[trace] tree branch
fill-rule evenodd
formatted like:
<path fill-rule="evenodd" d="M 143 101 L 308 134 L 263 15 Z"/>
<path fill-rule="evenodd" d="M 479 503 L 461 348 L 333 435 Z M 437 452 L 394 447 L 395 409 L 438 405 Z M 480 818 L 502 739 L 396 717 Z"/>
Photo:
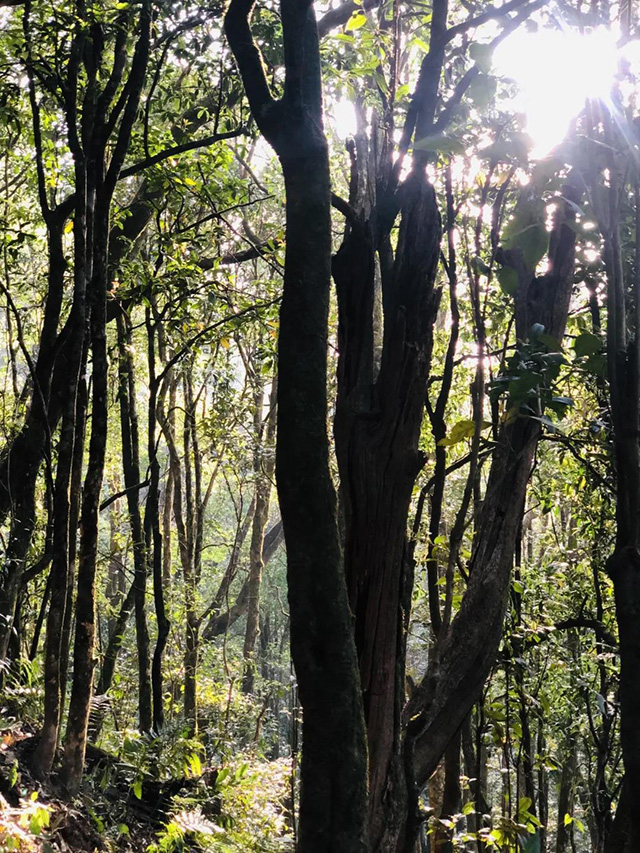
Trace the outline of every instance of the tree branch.
<path fill-rule="evenodd" d="M 375 8 L 379 5 L 378 0 L 365 0 L 361 3 L 356 3 L 351 0 L 342 5 L 325 13 L 322 18 L 318 21 L 318 33 L 320 40 L 324 37 L 332 30 L 347 23 L 351 16 L 358 11 L 369 11 Z"/>
<path fill-rule="evenodd" d="M 209 146 L 217 142 L 237 137 L 247 132 L 245 128 L 241 127 L 234 130 L 222 133 L 215 133 L 201 139 L 192 140 L 185 143 L 167 148 L 132 165 L 122 170 L 119 175 L 119 179 L 123 179 L 134 175 L 150 167 L 171 157 L 196 149 Z"/>
<path fill-rule="evenodd" d="M 528 14 L 534 11 L 547 3 L 547 0 L 534 0 L 534 3 L 529 0 L 512 0 L 499 7 L 493 7 L 478 15 L 451 27 L 447 31 L 446 41 L 450 42 L 457 36 L 470 30 L 476 28 L 489 21 L 499 19 L 513 11 L 521 10 Z"/>
<path fill-rule="evenodd" d="M 251 110 L 261 131 L 268 137 L 271 126 L 268 116 L 277 103 L 271 94 L 266 77 L 261 55 L 253 39 L 250 24 L 250 20 L 256 0 L 231 0 L 224 19 L 224 28 L 226 36 L 239 68 Z"/>

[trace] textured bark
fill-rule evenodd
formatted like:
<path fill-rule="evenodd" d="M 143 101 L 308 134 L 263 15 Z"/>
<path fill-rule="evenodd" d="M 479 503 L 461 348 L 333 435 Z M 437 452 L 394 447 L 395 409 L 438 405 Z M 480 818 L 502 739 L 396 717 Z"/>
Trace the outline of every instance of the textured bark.
<path fill-rule="evenodd" d="M 622 222 L 620 211 L 621 199 L 635 195 L 635 238 L 640 237 L 640 187 L 636 170 L 631 171 L 634 186 L 629 188 L 627 166 L 623 170 L 613 153 L 621 137 L 608 110 L 603 107 L 601 116 L 609 175 L 606 189 L 601 182 L 602 165 L 592 164 L 591 183 L 592 203 L 604 241 L 603 255 L 607 280 L 607 319 L 606 328 L 607 362 L 616 484 L 616 538 L 614 551 L 607 562 L 607 571 L 613 581 L 620 642 L 620 734 L 625 774 L 611 835 L 607 842 L 606 851 L 627 853 L 640 847 L 640 669 L 640 291 L 640 275 L 638 245 L 627 256 L 621 242 Z"/>
<path fill-rule="evenodd" d="M 232 0 L 225 19 L 225 31 L 237 60 L 254 117 L 281 160 L 286 190 L 286 256 L 279 336 L 276 477 L 287 550 L 288 593 L 291 618 L 291 647 L 303 713 L 303 740 L 298 848 L 301 852 L 356 853 L 367 849 L 366 791 L 367 757 L 358 668 L 346 591 L 336 512 L 336 497 L 330 474 L 327 426 L 327 329 L 330 285 L 331 237 L 329 163 L 326 139 L 323 133 L 318 35 L 311 3 L 286 0 L 281 2 L 285 55 L 285 92 L 282 101 L 272 99 L 249 24 L 252 0 Z"/>
<path fill-rule="evenodd" d="M 146 554 L 152 567 L 154 598 L 157 626 L 157 636 L 152 663 L 151 678 L 153 709 L 153 729 L 157 732 L 164 726 L 164 701 L 162 667 L 162 660 L 170 629 L 170 623 L 166 613 L 164 594 L 166 584 L 164 559 L 166 550 L 170 559 L 170 538 L 163 542 L 163 536 L 160 525 L 159 491 L 160 465 L 157 456 L 156 428 L 157 424 L 157 385 L 155 361 L 155 332 L 148 308 L 146 321 L 148 341 L 148 355 L 150 392 L 148 408 L 148 452 L 150 471 L 150 481 L 145 510 L 144 526 Z M 172 475 L 170 471 L 169 476 L 171 484 L 167 486 L 168 493 L 172 491 Z M 170 529 L 170 505 L 169 507 L 169 524 L 165 526 L 165 530 Z M 170 565 L 166 575 L 170 577 Z"/>
<path fill-rule="evenodd" d="M 58 457 L 53 502 L 53 525 L 51 597 L 46 631 L 44 673 L 44 717 L 36 768 L 39 775 L 45 778 L 51 772 L 59 738 L 59 729 L 62 712 L 62 673 L 61 662 L 68 657 L 68 651 L 62 645 L 65 634 L 66 607 L 72 602 L 68 583 L 73 575 L 70 559 L 71 516 L 70 493 L 75 446 L 81 440 L 77 429 L 84 429 L 84 417 L 78 417 L 79 383 L 86 361 L 87 354 L 86 337 L 89 314 L 86 298 L 88 280 L 91 274 L 91 246 L 88 237 L 95 198 L 88 186 L 86 160 L 81 150 L 75 150 L 75 180 L 77 200 L 73 229 L 74 237 L 74 287 L 73 302 L 68 323 L 71 343 L 63 397 L 62 420 L 58 445 Z"/>
<path fill-rule="evenodd" d="M 384 334 L 378 374 L 374 381 L 374 263 L 369 224 L 357 222 L 334 261 L 333 272 L 337 287 L 340 311 L 340 353 L 338 399 L 335 424 L 336 449 L 341 477 L 341 492 L 345 521 L 345 565 L 350 601 L 353 610 L 368 735 L 370 767 L 369 823 L 373 849 L 396 842 L 407 814 L 401 798 L 406 789 L 400 753 L 401 713 L 404 685 L 405 613 L 401 595 L 406 582 L 404 560 L 407 518 L 414 483 L 423 462 L 418 447 L 430 361 L 433 329 L 441 292 L 434 286 L 441 234 L 440 219 L 434 192 L 422 168 L 417 168 L 403 187 L 402 215 L 395 263 L 382 287 Z"/>
<path fill-rule="evenodd" d="M 133 547 L 136 626 L 137 638 L 139 700 L 139 723 L 141 731 L 150 731 L 152 726 L 152 708 L 148 634 L 146 608 L 146 587 L 148 571 L 148 555 L 141 514 L 138 491 L 133 488 L 140 480 L 139 432 L 136 399 L 135 370 L 131 351 L 130 319 L 122 312 L 117 319 L 119 360 L 119 396 L 124 483 L 127 494 L 128 513 Z"/>

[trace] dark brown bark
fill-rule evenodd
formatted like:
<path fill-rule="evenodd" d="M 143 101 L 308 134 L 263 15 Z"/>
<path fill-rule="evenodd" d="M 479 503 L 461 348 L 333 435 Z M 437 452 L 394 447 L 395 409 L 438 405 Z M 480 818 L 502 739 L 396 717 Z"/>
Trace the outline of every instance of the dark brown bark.
<path fill-rule="evenodd" d="M 146 609 L 146 586 L 148 571 L 148 554 L 141 514 L 138 491 L 133 488 L 140 480 L 139 432 L 136 399 L 136 386 L 129 318 L 123 311 L 117 319 L 119 360 L 119 394 L 123 471 L 133 548 L 139 696 L 139 723 L 141 731 L 150 731 L 152 726 L 151 688 L 149 654 L 149 644 Z"/>
<path fill-rule="evenodd" d="M 150 557 L 153 579 L 154 600 L 157 624 L 157 636 L 152 663 L 151 677 L 153 708 L 153 729 L 157 732 L 164 726 L 164 699 L 162 669 L 162 659 L 170 631 L 170 623 L 166 613 L 164 594 L 165 590 L 164 549 L 170 549 L 170 539 L 164 543 L 160 525 L 159 493 L 160 465 L 157 456 L 156 428 L 157 424 L 157 388 L 155 358 L 155 331 L 151 321 L 150 313 L 147 308 L 146 322 L 148 339 L 149 382 L 150 390 L 148 409 L 148 451 L 150 470 L 150 484 L 146 502 L 144 524 L 146 553 Z M 172 491 L 172 474 L 170 470 L 171 486 L 167 484 L 167 491 Z"/>
<path fill-rule="evenodd" d="M 419 167 L 403 187 L 402 215 L 395 265 L 383 287 L 384 336 L 379 372 L 373 381 L 373 323 L 374 267 L 369 240 L 362 235 L 368 224 L 358 224 L 336 257 L 333 267 L 340 307 L 340 343 L 339 392 L 336 414 L 335 433 L 345 519 L 345 565 L 351 605 L 354 611 L 370 756 L 370 778 L 369 819 L 373 850 L 397 837 L 406 815 L 398 796 L 404 788 L 399 751 L 403 695 L 404 623 L 402 592 L 407 519 L 414 482 L 422 464 L 418 446 L 429 369 L 433 326 L 441 293 L 434 286 L 441 231 L 434 190 Z M 398 779 L 393 797 L 385 795 L 392 776 Z M 362 262 L 367 263 L 368 275 L 364 277 Z"/>
<path fill-rule="evenodd" d="M 51 771 L 58 743 L 62 708 L 62 678 L 61 662 L 69 655 L 63 644 L 66 609 L 71 600 L 69 582 L 72 576 L 70 537 L 75 534 L 70 531 L 70 490 L 75 447 L 80 438 L 78 428 L 84 428 L 84 417 L 78 418 L 79 383 L 87 358 L 86 336 L 89 313 L 86 299 L 88 280 L 91 274 L 91 245 L 89 235 L 92 230 L 92 215 L 95 198 L 88 185 L 86 157 L 77 144 L 72 146 L 75 160 L 75 180 L 77 200 L 73 229 L 74 239 L 74 291 L 71 312 L 67 323 L 72 344 L 67 362 L 53 504 L 53 525 L 51 598 L 46 630 L 44 676 L 45 684 L 44 717 L 37 763 L 37 773 L 45 778 Z M 76 130 L 69 127 L 70 136 Z"/>
<path fill-rule="evenodd" d="M 297 674 L 303 715 L 303 740 L 298 850 L 355 853 L 366 850 L 366 745 L 356 653 L 351 627 L 336 513 L 336 498 L 330 474 L 327 426 L 327 333 L 331 248 L 329 162 L 322 122 L 319 52 L 316 22 L 310 2 L 281 1 L 286 73 L 284 97 L 276 103 L 271 96 L 249 24 L 252 0 L 232 0 L 225 19 L 225 30 L 239 66 L 254 118 L 280 158 L 286 186 L 286 256 L 279 336 L 276 477 L 287 550 L 292 655 Z"/>
<path fill-rule="evenodd" d="M 616 482 L 616 538 L 614 551 L 607 563 L 607 571 L 613 582 L 620 643 L 620 688 L 621 742 L 625 774 L 612 832 L 606 847 L 608 852 L 632 853 L 640 843 L 640 738 L 640 538 L 640 272 L 638 246 L 628 264 L 621 242 L 620 200 L 633 194 L 635 205 L 635 238 L 640 237 L 640 187 L 635 166 L 631 171 L 633 186 L 628 186 L 628 168 L 622 170 L 613 153 L 620 137 L 607 108 L 602 107 L 601 119 L 606 145 L 609 180 L 605 188 L 601 183 L 602 165 L 591 164 L 591 191 L 593 206 L 604 241 L 603 255 L 607 280 L 607 313 L 606 338 L 611 420 Z M 626 274 L 633 268 L 633 276 Z"/>

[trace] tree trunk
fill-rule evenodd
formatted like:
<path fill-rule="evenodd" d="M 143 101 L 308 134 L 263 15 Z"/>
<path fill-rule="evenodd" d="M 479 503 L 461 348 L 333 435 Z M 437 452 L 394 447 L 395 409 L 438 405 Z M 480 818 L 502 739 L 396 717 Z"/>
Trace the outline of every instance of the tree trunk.
<path fill-rule="evenodd" d="M 249 556 L 249 572 L 247 582 L 247 621 L 243 649 L 243 655 L 245 668 L 242 685 L 243 692 L 252 693 L 254 688 L 255 666 L 255 649 L 259 632 L 260 592 L 265 562 L 264 557 L 265 531 L 268 519 L 271 489 L 275 463 L 273 448 L 276 420 L 276 379 L 273 380 L 269 404 L 270 408 L 264 431 L 262 427 L 263 387 L 255 395 L 255 407 L 254 418 L 256 447 L 254 457 L 254 470 L 256 478 L 255 495 L 255 507 Z"/>
<path fill-rule="evenodd" d="M 374 291 L 374 264 L 367 223 L 357 223 L 332 264 L 340 306 L 340 359 L 335 434 L 345 520 L 345 567 L 350 600 L 354 615 L 369 746 L 369 820 L 372 849 L 391 849 L 398 843 L 406 817 L 406 785 L 401 757 L 401 712 L 404 696 L 405 627 L 408 614 L 401 595 L 407 584 L 405 555 L 407 518 L 414 483 L 423 461 L 418 448 L 430 361 L 433 327 L 441 293 L 434 286 L 441 232 L 435 194 L 423 170 L 418 167 L 406 184 L 395 265 L 383 287 L 384 335 L 379 372 L 374 382 L 373 319 Z"/>
<path fill-rule="evenodd" d="M 565 814 L 573 818 L 574 800 L 574 786 L 577 763 L 577 745 L 572 737 L 567 743 L 567 754 L 563 763 L 562 768 L 558 795 L 556 845 L 555 853 L 567 853 L 571 832 L 570 825 L 565 825 Z"/>
<path fill-rule="evenodd" d="M 303 716 L 303 740 L 298 848 L 302 853 L 358 853 L 367 849 L 367 751 L 358 668 L 346 590 L 336 511 L 336 497 L 330 473 L 327 427 L 327 332 L 331 263 L 331 232 L 329 158 L 323 127 L 318 34 L 311 3 L 297 0 L 281 0 L 285 56 L 285 96 L 277 103 L 271 96 L 249 24 L 252 2 L 232 0 L 225 19 L 225 31 L 237 60 L 254 117 L 281 160 L 286 190 L 286 256 L 279 332 L 276 478 L 287 551 L 287 572 L 291 625 L 291 651 L 298 679 Z"/>
<path fill-rule="evenodd" d="M 166 579 L 163 560 L 164 556 L 163 547 L 170 548 L 170 538 L 164 543 L 160 525 L 159 493 L 160 465 L 157 456 L 156 434 L 157 416 L 157 385 L 155 363 L 155 347 L 154 332 L 149 309 L 147 309 L 146 318 L 148 345 L 149 379 L 150 394 L 148 408 L 148 452 L 150 471 L 150 484 L 146 502 L 144 523 L 146 555 L 151 555 L 155 609 L 157 624 L 157 638 L 153 656 L 151 676 L 153 707 L 153 730 L 159 732 L 164 724 L 164 699 L 162 669 L 162 659 L 170 631 L 170 623 L 166 613 L 164 596 Z M 172 479 L 171 470 L 167 478 Z"/>
<path fill-rule="evenodd" d="M 151 689 L 149 655 L 149 642 L 146 611 L 146 586 L 148 570 L 148 557 L 139 502 L 139 492 L 135 487 L 140 483 L 139 436 L 134 365 L 131 350 L 132 344 L 128 318 L 122 312 L 117 319 L 119 359 L 119 396 L 124 483 L 127 494 L 128 513 L 133 545 L 136 625 L 138 664 L 139 702 L 139 723 L 141 732 L 149 732 L 152 727 Z"/>

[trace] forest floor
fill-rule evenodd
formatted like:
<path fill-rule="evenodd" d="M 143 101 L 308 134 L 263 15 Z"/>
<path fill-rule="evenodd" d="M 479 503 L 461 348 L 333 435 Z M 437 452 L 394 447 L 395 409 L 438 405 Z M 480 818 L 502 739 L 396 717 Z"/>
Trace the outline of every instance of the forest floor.
<path fill-rule="evenodd" d="M 72 799 L 66 794 L 55 774 L 47 785 L 37 780 L 32 771 L 32 761 L 38 750 L 38 736 L 32 731 L 14 728 L 0 732 L 0 853 L 92 853 L 98 851 L 125 853 L 141 853 L 145 851 L 201 850 L 211 848 L 212 835 L 225 833 L 198 808 L 180 813 L 180 806 L 174 806 L 173 798 L 195 784 L 193 778 L 163 782 L 146 778 L 132 787 L 128 779 L 119 779 L 117 770 L 107 775 L 95 758 L 107 755 L 93 748 L 91 771 L 80 793 Z M 213 796 L 211 801 L 215 810 L 216 800 Z"/>

